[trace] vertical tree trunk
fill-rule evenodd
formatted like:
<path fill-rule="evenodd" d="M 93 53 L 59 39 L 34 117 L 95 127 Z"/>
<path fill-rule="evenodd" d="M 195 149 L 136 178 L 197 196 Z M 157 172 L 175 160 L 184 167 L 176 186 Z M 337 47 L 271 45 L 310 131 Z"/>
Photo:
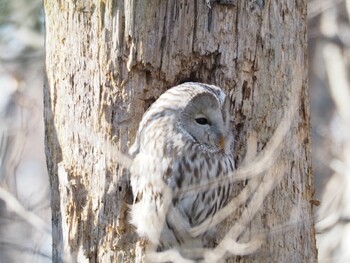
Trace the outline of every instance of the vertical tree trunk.
<path fill-rule="evenodd" d="M 313 194 L 313 188 L 310 159 L 308 94 L 307 90 L 306 1 L 212 1 L 197 0 L 141 1 L 55 1 L 45 0 L 46 30 L 46 72 L 45 99 L 46 152 L 52 190 L 53 262 L 60 262 L 68 258 L 80 262 L 133 262 L 135 255 L 135 237 L 127 221 L 127 203 L 131 201 L 125 172 L 108 153 L 108 144 L 125 153 L 133 140 L 139 122 L 146 108 L 165 90 L 181 82 L 192 80 L 219 85 L 228 92 L 234 103 L 233 113 L 234 119 L 233 131 L 236 139 L 235 156 L 239 166 L 245 153 L 247 136 L 254 130 L 258 135 L 258 151 L 262 150 L 273 134 L 292 96 L 300 96 L 299 111 L 287 137 L 280 158 L 288 164 L 287 171 L 281 183 L 269 196 L 252 224 L 255 229 L 262 230 L 287 223 L 293 210 L 297 219 L 286 231 L 273 233 L 257 254 L 239 259 L 248 262 L 316 262 L 312 208 L 309 202 Z M 303 86 L 300 93 L 293 89 L 293 78 L 301 79 Z"/>

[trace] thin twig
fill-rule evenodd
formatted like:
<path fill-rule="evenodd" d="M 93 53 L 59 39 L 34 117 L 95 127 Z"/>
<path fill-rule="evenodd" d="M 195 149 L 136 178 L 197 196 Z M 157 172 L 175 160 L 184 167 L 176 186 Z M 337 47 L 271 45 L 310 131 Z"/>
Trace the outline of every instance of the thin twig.
<path fill-rule="evenodd" d="M 1 199 L 5 202 L 8 209 L 14 212 L 19 216 L 22 218 L 27 222 L 40 231 L 46 232 L 51 234 L 51 229 L 50 225 L 38 216 L 32 212 L 25 209 L 18 201 L 16 197 L 15 197 L 10 193 L 1 187 L 0 188 L 0 199 Z"/>

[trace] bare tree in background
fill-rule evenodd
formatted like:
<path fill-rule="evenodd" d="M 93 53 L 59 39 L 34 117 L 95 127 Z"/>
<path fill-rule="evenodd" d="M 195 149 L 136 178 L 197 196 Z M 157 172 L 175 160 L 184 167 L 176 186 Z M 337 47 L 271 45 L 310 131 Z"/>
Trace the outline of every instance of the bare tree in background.
<path fill-rule="evenodd" d="M 0 7 L 0 262 L 51 262 L 51 241 L 49 184 L 45 162 L 44 145 L 44 130 L 42 118 L 42 98 L 44 47 L 43 27 L 42 6 L 40 1 L 10 0 L 0 0 Z"/>
<path fill-rule="evenodd" d="M 349 262 L 350 258 L 350 194 L 350 93 L 349 72 L 350 58 L 349 53 L 350 41 L 349 37 L 350 27 L 350 1 L 322 1 L 310 1 L 309 8 L 309 25 L 310 61 L 310 83 L 314 106 L 313 116 L 314 150 L 315 176 L 319 191 L 318 194 L 321 198 L 321 205 L 317 214 L 317 239 L 320 262 Z"/>
<path fill-rule="evenodd" d="M 241 165 L 247 150 L 246 144 L 250 134 L 257 133 L 257 151 L 261 152 L 268 144 L 293 99 L 298 98 L 298 111 L 284 138 L 283 147 L 274 166 L 281 162 L 285 165 L 282 179 L 264 201 L 256 209 L 254 219 L 246 225 L 237 240 L 243 242 L 262 234 L 266 240 L 257 253 L 244 257 L 238 257 L 231 259 L 247 262 L 316 262 L 316 256 L 312 208 L 313 184 L 310 155 L 309 114 L 306 67 L 306 1 L 300 1 L 158 1 L 44 1 L 46 20 L 46 67 L 47 81 L 44 94 L 46 138 L 46 151 L 52 192 L 53 262 L 69 260 L 76 262 L 132 262 L 143 257 L 135 247 L 137 238 L 128 223 L 127 204 L 132 203 L 125 171 L 110 153 L 110 146 L 125 153 L 133 140 L 138 123 L 145 110 L 164 90 L 184 81 L 192 80 L 215 84 L 225 89 L 233 103 L 232 113 L 234 117 L 233 130 L 236 142 L 235 155 L 237 166 Z M 245 213 L 244 204 L 243 209 L 235 213 L 218 227 L 217 243 Z M 244 189 L 246 182 L 242 181 L 235 189 L 237 195 Z M 298 79 L 298 85 L 293 85 L 293 79 Z"/>

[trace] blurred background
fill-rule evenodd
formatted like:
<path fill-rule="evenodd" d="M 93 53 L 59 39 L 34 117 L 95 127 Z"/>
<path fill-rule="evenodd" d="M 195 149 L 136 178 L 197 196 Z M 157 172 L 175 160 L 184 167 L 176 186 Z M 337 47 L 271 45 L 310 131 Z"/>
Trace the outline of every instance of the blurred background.
<path fill-rule="evenodd" d="M 42 100 L 44 68 L 44 19 L 41 0 L 0 0 L 0 263 L 17 262 L 51 262 L 51 221 L 49 183 L 45 161 L 44 144 L 43 106 Z"/>
<path fill-rule="evenodd" d="M 49 182 L 46 167 L 44 149 L 44 134 L 42 97 L 44 69 L 44 28 L 42 0 L 0 0 L 0 263 L 15 262 L 51 262 L 51 224 Z M 313 166 L 316 192 L 315 199 L 322 202 L 316 209 L 315 217 L 317 230 L 317 243 L 319 255 L 319 262 L 350 262 L 350 81 L 350 0 L 311 0 L 308 5 L 309 87 L 312 122 Z"/>

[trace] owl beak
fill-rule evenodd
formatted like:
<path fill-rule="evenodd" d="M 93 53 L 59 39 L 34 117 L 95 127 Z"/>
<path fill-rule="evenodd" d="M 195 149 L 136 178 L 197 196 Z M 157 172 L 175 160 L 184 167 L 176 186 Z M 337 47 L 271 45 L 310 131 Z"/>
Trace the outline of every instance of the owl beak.
<path fill-rule="evenodd" d="M 225 151 L 225 141 L 224 136 L 220 136 L 219 142 L 219 146 L 222 151 Z"/>

